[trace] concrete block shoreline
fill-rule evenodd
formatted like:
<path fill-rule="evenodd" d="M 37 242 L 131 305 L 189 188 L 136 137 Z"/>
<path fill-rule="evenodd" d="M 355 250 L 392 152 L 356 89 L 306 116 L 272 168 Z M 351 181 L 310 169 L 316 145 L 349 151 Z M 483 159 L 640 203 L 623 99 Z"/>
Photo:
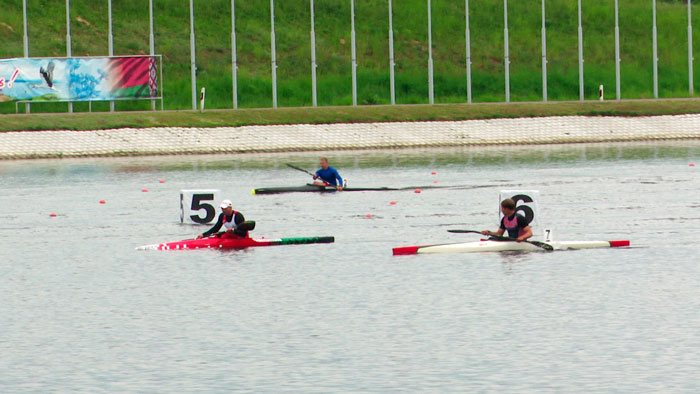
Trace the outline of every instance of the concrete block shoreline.
<path fill-rule="evenodd" d="M 109 156 L 273 152 L 434 147 L 494 145 L 549 144 L 693 139 L 700 139 L 700 114 L 640 117 L 596 117 L 574 116 L 504 119 L 453 121 L 293 125 L 251 126 L 207 128 L 173 127 L 136 129 L 132 128 L 86 131 L 29 131 L 0 133 L 0 159 L 16 159 Z"/>

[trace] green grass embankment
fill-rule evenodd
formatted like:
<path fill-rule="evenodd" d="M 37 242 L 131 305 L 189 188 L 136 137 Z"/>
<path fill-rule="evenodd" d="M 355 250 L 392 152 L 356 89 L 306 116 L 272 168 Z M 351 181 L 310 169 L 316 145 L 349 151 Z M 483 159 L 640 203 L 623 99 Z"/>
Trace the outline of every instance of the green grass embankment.
<path fill-rule="evenodd" d="M 0 124 L 0 131 L 25 130 L 88 130 L 133 127 L 209 127 L 278 124 L 311 124 L 351 122 L 426 121 L 433 121 L 575 115 L 600 116 L 634 116 L 700 113 L 700 100 L 694 99 L 677 100 L 642 100 L 599 102 L 521 103 L 452 104 L 432 105 L 391 105 L 300 108 L 222 110 L 210 110 L 203 113 L 192 111 L 173 111 L 106 113 L 4 115 Z"/>
<path fill-rule="evenodd" d="M 319 0 L 315 1 L 319 106 L 351 104 L 350 4 L 348 0 Z M 230 20 L 230 0 L 195 0 L 198 87 L 207 87 L 207 108 L 232 108 Z M 276 1 L 276 43 L 278 51 L 278 94 L 280 107 L 311 105 L 310 37 L 309 1 Z M 236 1 L 240 107 L 271 107 L 270 46 L 270 13 L 268 0 Z M 394 21 L 396 64 L 396 97 L 398 103 L 427 103 L 428 91 L 427 2 L 423 0 L 394 1 Z M 163 55 L 165 109 L 190 109 L 189 7 L 183 0 L 154 0 L 156 52 Z M 388 32 L 388 5 L 386 0 L 356 1 L 356 15 L 359 104 L 385 104 L 389 103 Z M 466 102 L 464 1 L 434 0 L 433 5 L 433 54 L 435 66 L 435 98 L 438 103 Z M 474 102 L 504 101 L 503 28 L 503 0 L 470 1 Z M 537 101 L 542 97 L 540 30 L 540 1 L 513 1 L 509 3 L 511 101 Z M 622 97 L 628 99 L 652 97 L 652 1 L 620 0 Z M 550 100 L 578 100 L 577 5 L 571 0 L 547 0 L 548 92 Z M 614 95 L 614 0 L 583 3 L 585 98 L 596 99 L 599 84 L 605 85 L 608 99 Z M 688 97 L 686 6 L 683 1 L 658 0 L 659 90 L 661 97 Z M 28 0 L 30 57 L 54 57 L 66 55 L 65 1 Z M 107 23 L 106 4 L 85 0 L 71 1 L 72 55 L 107 55 Z M 148 2 L 141 0 L 114 1 L 114 46 L 116 55 L 148 54 Z M 23 57 L 21 1 L 0 0 L 3 17 L 0 23 L 0 58 Z M 34 104 L 33 112 L 66 112 L 66 103 Z M 118 102 L 117 110 L 149 109 L 149 102 Z M 0 113 L 15 113 L 14 103 L 0 103 Z M 108 103 L 93 103 L 93 111 L 107 111 Z M 700 22 L 700 7 L 693 7 L 693 21 Z M 88 111 L 86 103 L 75 103 L 75 111 Z M 700 28 L 694 28 L 694 41 L 700 44 Z M 700 86 L 700 73 L 696 72 L 695 85 Z"/>

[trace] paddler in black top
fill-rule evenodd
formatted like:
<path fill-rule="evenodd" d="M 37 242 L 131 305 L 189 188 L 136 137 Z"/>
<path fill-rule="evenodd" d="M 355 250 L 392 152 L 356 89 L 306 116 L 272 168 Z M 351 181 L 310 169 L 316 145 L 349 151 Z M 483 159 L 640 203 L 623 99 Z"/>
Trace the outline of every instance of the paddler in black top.
<path fill-rule="evenodd" d="M 525 217 L 515 212 L 516 204 L 511 198 L 501 201 L 501 211 L 504 216 L 501 221 L 498 231 L 494 232 L 487 230 L 482 231 L 481 234 L 486 235 L 491 235 L 502 236 L 506 230 L 508 232 L 508 236 L 515 239 L 518 242 L 522 242 L 533 236 L 532 230 L 526 217 Z"/>
<path fill-rule="evenodd" d="M 233 210 L 231 200 L 223 200 L 220 205 L 222 212 L 219 216 L 217 221 L 213 227 L 207 231 L 197 236 L 197 239 L 208 237 L 218 232 L 222 227 L 225 227 L 225 232 L 219 236 L 229 234 L 229 236 L 244 238 L 248 236 L 248 231 L 236 228 L 245 221 L 244 216 L 239 212 Z"/>

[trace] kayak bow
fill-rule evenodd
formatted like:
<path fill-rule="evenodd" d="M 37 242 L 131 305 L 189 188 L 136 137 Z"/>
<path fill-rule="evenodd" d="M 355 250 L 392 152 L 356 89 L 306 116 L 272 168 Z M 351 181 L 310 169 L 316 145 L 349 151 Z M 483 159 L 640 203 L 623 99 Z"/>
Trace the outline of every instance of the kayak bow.
<path fill-rule="evenodd" d="M 393 255 L 407 255 L 420 254 L 443 253 L 493 252 L 518 251 L 544 251 L 544 249 L 532 244 L 524 242 L 497 241 L 487 240 L 474 242 L 426 245 L 401 247 L 393 248 Z M 597 248 L 626 247 L 630 245 L 630 241 L 626 240 L 620 240 L 618 241 L 571 241 L 549 242 L 555 251 L 560 250 L 571 250 Z"/>
<path fill-rule="evenodd" d="M 212 248 L 221 249 L 244 249 L 250 247 L 306 244 L 325 243 L 334 243 L 334 236 L 319 236 L 315 237 L 274 238 L 219 238 L 215 237 L 198 239 L 192 239 L 180 241 L 140 246 L 135 249 L 139 250 L 175 250 L 198 249 Z"/>

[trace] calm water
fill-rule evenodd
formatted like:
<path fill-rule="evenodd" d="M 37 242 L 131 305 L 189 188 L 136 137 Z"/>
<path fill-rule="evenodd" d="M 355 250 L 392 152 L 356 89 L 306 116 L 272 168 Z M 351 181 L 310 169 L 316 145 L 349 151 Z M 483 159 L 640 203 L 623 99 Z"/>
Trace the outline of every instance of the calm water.
<path fill-rule="evenodd" d="M 226 392 L 232 390 L 322 392 L 461 391 L 518 392 L 697 392 L 700 366 L 700 212 L 700 142 L 674 143 L 331 153 L 331 159 L 353 186 L 460 185 L 470 188 L 391 192 L 251 196 L 251 188 L 303 184 L 308 178 L 284 166 L 287 161 L 314 169 L 319 154 L 212 156 L 0 162 L 0 392 Z M 499 191 L 505 187 L 540 190 L 540 220 L 562 240 L 630 239 L 635 247 L 549 253 L 392 256 L 391 247 L 477 239 L 472 235 L 448 234 L 446 228 L 496 228 Z M 186 188 L 219 188 L 247 218 L 257 220 L 256 236 L 335 235 L 336 244 L 260 248 L 243 251 L 134 251 L 138 245 L 189 238 L 205 228 L 179 224 L 178 192 Z"/>

